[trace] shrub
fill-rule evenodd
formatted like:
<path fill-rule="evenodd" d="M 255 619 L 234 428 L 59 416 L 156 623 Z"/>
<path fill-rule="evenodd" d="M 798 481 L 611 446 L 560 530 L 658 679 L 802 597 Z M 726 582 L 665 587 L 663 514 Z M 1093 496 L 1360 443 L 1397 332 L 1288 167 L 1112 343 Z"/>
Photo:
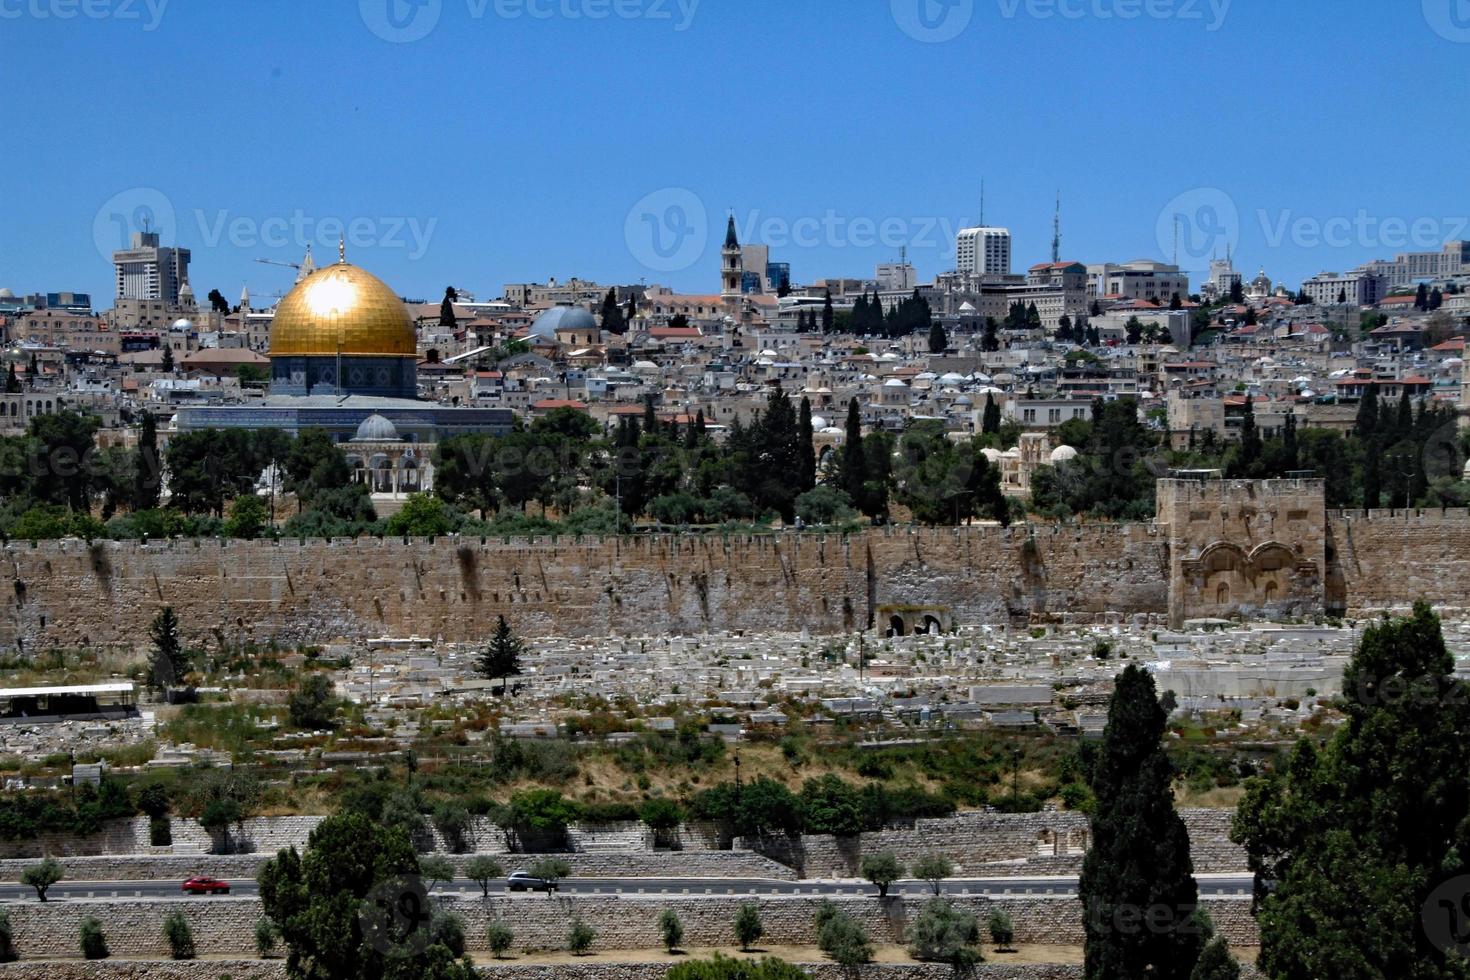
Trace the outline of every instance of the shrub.
<path fill-rule="evenodd" d="M 472 821 L 469 812 L 462 804 L 445 802 L 435 808 L 431 821 L 444 839 L 450 851 L 454 853 L 463 853 L 470 850 Z"/>
<path fill-rule="evenodd" d="M 5 909 L 0 908 L 0 963 L 15 961 L 19 958 L 14 946 L 13 932 L 8 913 Z"/>
<path fill-rule="evenodd" d="M 749 950 L 750 946 L 764 934 L 764 929 L 760 917 L 758 907 L 753 903 L 745 903 L 740 906 L 734 921 L 734 931 L 741 950 Z"/>
<path fill-rule="evenodd" d="M 269 918 L 263 917 L 256 922 L 254 929 L 254 937 L 256 950 L 261 959 L 268 959 L 272 955 L 279 938 L 279 930 Z"/>
<path fill-rule="evenodd" d="M 596 932 L 579 917 L 575 917 L 572 921 L 567 936 L 567 947 L 574 955 L 581 956 L 587 954 L 596 938 Z"/>
<path fill-rule="evenodd" d="M 665 974 L 664 980 L 809 980 L 809 975 L 797 966 L 778 959 L 769 957 L 756 961 L 736 959 L 717 954 L 711 960 L 695 961 L 677 964 Z"/>
<path fill-rule="evenodd" d="M 671 909 L 664 909 L 658 918 L 658 926 L 666 948 L 672 954 L 682 941 L 684 929 L 678 915 Z"/>
<path fill-rule="evenodd" d="M 163 935 L 169 947 L 171 958 L 175 960 L 191 960 L 196 958 L 196 949 L 191 929 L 187 920 L 181 912 L 175 912 L 166 917 L 163 924 Z"/>
<path fill-rule="evenodd" d="M 514 934 L 510 927 L 500 919 L 495 919 L 490 922 L 487 928 L 487 944 L 496 959 L 501 959 L 506 951 L 510 949 L 514 942 Z"/>
<path fill-rule="evenodd" d="M 973 913 L 960 909 L 946 899 L 935 898 L 926 903 L 913 925 L 911 932 L 912 942 L 910 954 L 920 961 L 949 963 L 957 972 L 965 972 L 982 958 L 978 950 L 974 948 L 981 938 L 977 920 Z"/>
<path fill-rule="evenodd" d="M 84 959 L 91 960 L 106 959 L 110 954 L 106 942 L 101 922 L 93 916 L 87 916 L 81 921 L 79 929 L 79 944 Z"/>
<path fill-rule="evenodd" d="M 818 938 L 819 948 L 840 965 L 848 969 L 870 962 L 873 954 L 873 947 L 861 923 L 845 912 L 837 911 L 825 917 L 826 921 L 820 928 Z"/>
<path fill-rule="evenodd" d="M 988 931 L 996 950 L 1002 952 L 1010 950 L 1014 941 L 1014 928 L 1011 918 L 1007 912 L 998 908 L 991 912 L 987 924 Z"/>
<path fill-rule="evenodd" d="M 434 912 L 430 922 L 430 944 L 445 946 L 455 958 L 463 956 L 466 949 L 466 939 L 463 920 L 459 916 L 449 912 Z"/>

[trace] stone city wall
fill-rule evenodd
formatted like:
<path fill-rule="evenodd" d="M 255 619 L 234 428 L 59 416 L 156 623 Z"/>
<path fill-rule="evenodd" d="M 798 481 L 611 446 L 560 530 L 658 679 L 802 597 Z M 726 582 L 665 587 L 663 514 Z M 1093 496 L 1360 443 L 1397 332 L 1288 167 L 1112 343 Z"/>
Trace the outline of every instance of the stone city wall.
<path fill-rule="evenodd" d="M 674 909 L 684 926 L 687 947 L 717 947 L 734 945 L 732 924 L 739 907 L 752 899 L 687 895 L 647 896 L 527 896 L 439 897 L 435 904 L 462 916 L 471 952 L 486 952 L 485 931 L 490 921 L 497 918 L 512 927 L 516 950 L 555 950 L 564 948 L 568 924 L 578 916 L 598 933 L 593 949 L 610 950 L 656 949 L 663 945 L 656 922 L 663 909 Z M 8 906 L 16 947 L 23 958 L 76 956 L 80 920 L 91 914 L 101 920 L 112 955 L 131 958 L 165 957 L 168 950 L 160 928 L 165 917 L 181 911 L 190 923 L 200 956 L 248 955 L 253 949 L 253 927 L 261 915 L 261 903 L 248 897 L 183 900 L 135 900 L 16 903 Z M 956 903 L 975 912 L 983 923 L 995 906 L 1005 909 L 1014 921 L 1017 942 L 1025 944 L 1082 945 L 1082 906 L 1075 897 L 1008 897 L 1004 898 L 957 898 Z M 923 899 L 896 896 L 886 899 L 837 897 L 835 904 L 861 921 L 874 943 L 903 944 L 908 926 L 923 906 Z M 821 897 L 766 897 L 756 900 L 765 930 L 762 941 L 774 945 L 815 945 L 814 921 Z M 1247 898 L 1203 901 L 1219 933 L 1236 946 L 1258 945 L 1258 935 Z"/>
<path fill-rule="evenodd" d="M 947 608 L 958 623 L 997 622 L 1037 615 L 1166 614 L 1168 550 L 1152 524 L 944 529 L 884 528 L 851 535 L 639 536 L 619 538 L 447 539 L 306 541 L 10 542 L 0 547 L 0 565 L 11 582 L 0 594 L 0 648 L 27 651 L 95 645 L 135 648 L 146 642 L 147 624 L 162 606 L 174 607 L 191 641 L 207 641 L 220 629 L 233 640 L 288 643 L 410 634 L 449 641 L 478 641 L 498 613 L 506 613 L 524 635 L 691 634 L 724 630 L 837 632 L 861 627 L 885 605 Z"/>
<path fill-rule="evenodd" d="M 55 980 L 217 980 L 224 975 L 236 980 L 287 980 L 283 961 L 216 960 L 187 962 L 107 961 L 93 963 L 73 962 L 21 963 L 0 965 L 0 980 L 39 978 Z M 555 964 L 498 963 L 479 967 L 480 975 L 507 980 L 662 980 L 668 971 L 669 963 L 625 963 L 601 962 L 594 956 L 579 961 Z M 990 961 L 981 964 L 968 975 L 973 980 L 1083 980 L 1082 966 L 1055 964 L 1005 964 L 1003 955 L 990 955 Z M 869 980 L 954 980 L 952 968 L 934 964 L 871 964 L 863 968 L 861 975 Z M 799 963 L 814 980 L 851 980 L 851 974 L 833 963 Z M 1251 966 L 1242 963 L 1243 980 L 1257 980 L 1261 975 Z"/>
<path fill-rule="evenodd" d="M 1329 612 L 1363 618 L 1384 611 L 1406 611 L 1416 599 L 1426 598 L 1442 610 L 1463 613 L 1470 611 L 1470 512 L 1463 510 L 1440 510 L 1328 512 L 1328 566 L 1327 601 Z"/>

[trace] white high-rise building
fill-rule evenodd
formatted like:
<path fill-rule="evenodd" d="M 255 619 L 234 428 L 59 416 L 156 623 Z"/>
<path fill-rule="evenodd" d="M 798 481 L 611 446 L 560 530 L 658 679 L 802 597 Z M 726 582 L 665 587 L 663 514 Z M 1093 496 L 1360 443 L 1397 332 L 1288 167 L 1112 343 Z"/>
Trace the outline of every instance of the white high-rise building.
<path fill-rule="evenodd" d="M 160 235 L 155 232 L 134 232 L 129 249 L 115 251 L 116 299 L 159 300 L 172 304 L 178 304 L 181 289 L 188 281 L 188 268 L 192 253 L 187 249 L 160 246 Z"/>
<path fill-rule="evenodd" d="M 995 227 L 978 227 L 960 230 L 956 240 L 957 270 L 962 276 L 1009 275 L 1011 266 L 1011 234 L 1008 229 Z"/>

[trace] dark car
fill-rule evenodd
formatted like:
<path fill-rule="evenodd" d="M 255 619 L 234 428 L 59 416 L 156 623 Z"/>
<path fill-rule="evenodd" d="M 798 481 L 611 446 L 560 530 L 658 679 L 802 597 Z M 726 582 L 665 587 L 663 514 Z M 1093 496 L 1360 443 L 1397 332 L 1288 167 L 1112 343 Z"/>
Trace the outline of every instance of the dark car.
<path fill-rule="evenodd" d="M 195 876 L 185 881 L 181 887 L 181 892 L 194 895 L 215 894 L 229 894 L 231 887 L 229 882 L 204 876 Z"/>
<path fill-rule="evenodd" d="M 544 891 L 549 893 L 558 889 L 557 882 L 536 877 L 525 871 L 515 871 L 507 877 L 507 887 L 509 891 Z"/>

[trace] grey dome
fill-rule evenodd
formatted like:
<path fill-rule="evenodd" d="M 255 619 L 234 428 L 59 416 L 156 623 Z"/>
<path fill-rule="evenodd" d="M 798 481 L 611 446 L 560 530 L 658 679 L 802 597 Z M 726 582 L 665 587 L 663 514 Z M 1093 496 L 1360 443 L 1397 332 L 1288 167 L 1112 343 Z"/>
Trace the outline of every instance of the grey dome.
<path fill-rule="evenodd" d="M 381 415 L 375 413 L 367 417 L 359 426 L 353 441 L 358 442 L 399 442 L 399 434 L 393 423 Z"/>
<path fill-rule="evenodd" d="M 554 339 L 556 331 L 562 329 L 597 330 L 597 322 L 592 313 L 580 306 L 560 305 L 546 310 L 537 317 L 530 328 L 530 336 Z"/>

